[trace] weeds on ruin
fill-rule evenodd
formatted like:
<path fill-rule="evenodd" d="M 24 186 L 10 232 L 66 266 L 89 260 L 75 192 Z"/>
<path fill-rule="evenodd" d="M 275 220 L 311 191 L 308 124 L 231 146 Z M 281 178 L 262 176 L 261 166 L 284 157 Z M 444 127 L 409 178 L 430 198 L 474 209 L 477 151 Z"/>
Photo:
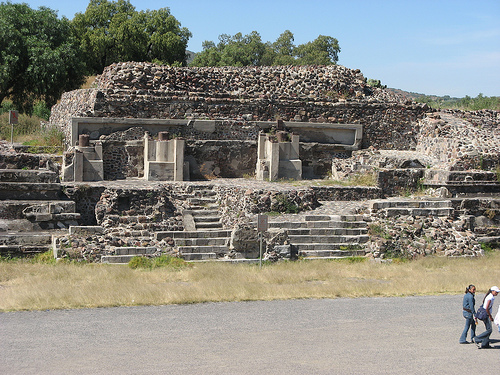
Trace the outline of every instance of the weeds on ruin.
<path fill-rule="evenodd" d="M 149 270 L 157 268 L 166 267 L 173 269 L 179 269 L 190 266 L 190 264 L 185 262 L 182 258 L 175 257 L 164 254 L 158 257 L 151 258 L 142 256 L 135 256 L 129 261 L 128 266 L 132 269 L 149 269 Z"/>
<path fill-rule="evenodd" d="M 368 232 L 370 236 L 377 236 L 382 238 L 388 240 L 392 239 L 392 237 L 381 225 L 377 224 L 370 223 L 368 226 L 369 228 L 369 232 Z"/>
<path fill-rule="evenodd" d="M 283 194 L 277 194 L 274 201 L 271 205 L 271 211 L 274 211 L 289 214 L 295 214 L 299 212 L 300 210 L 298 206 L 293 202 L 288 199 L 287 195 Z"/>

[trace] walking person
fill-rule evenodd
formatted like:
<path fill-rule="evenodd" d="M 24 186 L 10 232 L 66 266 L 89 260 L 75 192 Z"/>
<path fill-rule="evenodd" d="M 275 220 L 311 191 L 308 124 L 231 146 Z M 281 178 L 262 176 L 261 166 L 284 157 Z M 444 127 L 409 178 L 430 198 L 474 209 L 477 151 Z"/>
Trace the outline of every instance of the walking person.
<path fill-rule="evenodd" d="M 494 286 L 489 289 L 483 300 L 482 307 L 486 310 L 487 316 L 483 321 L 485 325 L 485 331 L 479 335 L 475 336 L 474 341 L 479 349 L 486 348 L 490 348 L 489 339 L 492 332 L 492 326 L 491 324 L 494 320 L 492 316 L 492 309 L 495 298 L 498 294 L 500 290 L 497 286 Z"/>
<path fill-rule="evenodd" d="M 475 307 L 475 295 L 476 287 L 471 284 L 466 288 L 465 293 L 463 300 L 463 315 L 465 319 L 465 326 L 459 341 L 460 344 L 470 344 L 466 339 L 470 327 L 471 337 L 471 342 L 474 342 L 475 333 L 476 327 L 475 314 L 476 316 Z"/>

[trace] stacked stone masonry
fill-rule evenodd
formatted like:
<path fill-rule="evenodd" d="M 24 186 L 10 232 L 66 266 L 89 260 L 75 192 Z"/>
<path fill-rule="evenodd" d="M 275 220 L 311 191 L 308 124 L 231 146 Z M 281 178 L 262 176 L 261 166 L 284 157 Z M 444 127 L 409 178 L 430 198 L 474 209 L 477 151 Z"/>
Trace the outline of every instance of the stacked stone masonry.
<path fill-rule="evenodd" d="M 120 63 L 108 67 L 96 80 L 95 88 L 64 93 L 60 103 L 53 108 L 51 122 L 63 128 L 68 135 L 71 117 L 108 117 L 177 119 L 196 118 L 217 120 L 217 130 L 213 135 L 214 139 L 229 139 L 256 140 L 258 132 L 254 122 L 281 119 L 285 121 L 362 124 L 364 128 L 363 147 L 415 149 L 418 130 L 417 122 L 428 110 L 427 106 L 416 104 L 386 90 L 369 87 L 360 71 L 338 66 L 223 68 L 176 68 L 144 63 Z M 200 135 L 185 129 L 183 136 L 189 139 L 196 139 Z"/>

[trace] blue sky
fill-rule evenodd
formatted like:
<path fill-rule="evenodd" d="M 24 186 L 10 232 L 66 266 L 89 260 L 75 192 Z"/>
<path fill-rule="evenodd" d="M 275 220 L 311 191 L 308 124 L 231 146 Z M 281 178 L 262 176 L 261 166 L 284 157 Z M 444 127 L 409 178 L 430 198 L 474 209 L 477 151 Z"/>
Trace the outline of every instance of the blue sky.
<path fill-rule="evenodd" d="M 468 95 L 474 97 L 481 93 L 487 96 L 500 96 L 500 0 L 393 0 L 329 0 L 252 0 L 248 1 L 228 0 L 130 0 L 137 10 L 169 8 L 173 16 L 193 33 L 187 48 L 195 53 L 201 51 L 204 39 L 217 42 L 219 34 L 229 34 L 259 32 L 264 42 L 274 42 L 283 31 L 290 30 L 294 35 L 296 45 L 312 41 L 320 35 L 327 35 L 338 39 L 341 48 L 338 64 L 355 69 L 360 69 L 367 78 L 380 79 L 386 86 L 420 93 L 461 97 Z M 26 2 L 33 8 L 45 6 L 58 11 L 59 15 L 72 19 L 75 13 L 84 12 L 89 0 L 31 0 Z"/>

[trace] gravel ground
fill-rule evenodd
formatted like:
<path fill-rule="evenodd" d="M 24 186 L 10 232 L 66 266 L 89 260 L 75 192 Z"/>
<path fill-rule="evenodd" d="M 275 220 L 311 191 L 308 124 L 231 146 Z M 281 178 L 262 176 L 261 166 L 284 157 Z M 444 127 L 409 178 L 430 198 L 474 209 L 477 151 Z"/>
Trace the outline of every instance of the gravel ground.
<path fill-rule="evenodd" d="M 499 334 L 495 327 L 492 335 L 494 348 L 479 350 L 473 345 L 459 345 L 458 341 L 464 322 L 461 312 L 462 295 L 421 297 L 302 300 L 137 307 L 27 312 L 0 313 L 0 374 L 297 374 L 461 374 L 478 372 L 494 374 L 498 372 Z"/>

